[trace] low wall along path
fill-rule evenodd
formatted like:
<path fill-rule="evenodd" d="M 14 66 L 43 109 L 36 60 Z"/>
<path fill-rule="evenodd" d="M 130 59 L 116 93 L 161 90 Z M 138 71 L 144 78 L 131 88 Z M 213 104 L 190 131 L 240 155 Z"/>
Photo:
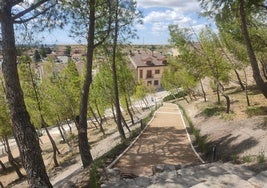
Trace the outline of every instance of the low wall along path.
<path fill-rule="evenodd" d="M 153 166 L 159 164 L 186 164 L 184 165 L 192 164 L 196 164 L 201 163 L 201 158 L 200 160 L 191 147 L 185 128 L 181 113 L 177 105 L 170 103 L 164 103 L 162 107 L 159 108 L 155 114 L 154 118 L 148 127 L 143 133 L 140 137 L 133 145 L 117 162 L 113 167 L 119 168 L 122 173 L 131 174 L 138 176 L 150 176 L 153 174 L 152 169 Z"/>

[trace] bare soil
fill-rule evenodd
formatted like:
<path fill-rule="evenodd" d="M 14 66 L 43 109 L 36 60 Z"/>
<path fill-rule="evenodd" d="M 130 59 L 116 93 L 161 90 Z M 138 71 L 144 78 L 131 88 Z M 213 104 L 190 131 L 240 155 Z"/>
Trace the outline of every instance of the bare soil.
<path fill-rule="evenodd" d="M 244 90 L 243 92 L 238 85 L 232 85 L 227 87 L 225 93 L 229 95 L 231 102 L 231 111 L 228 115 L 224 110 L 217 110 L 212 116 L 205 115 L 205 109 L 215 109 L 214 107 L 218 106 L 217 102 L 217 98 L 215 94 L 212 90 L 207 90 L 207 94 L 208 101 L 205 103 L 203 98 L 199 97 L 188 104 L 183 100 L 181 100 L 177 103 L 182 106 L 193 123 L 196 129 L 200 130 L 200 135 L 204 138 L 207 145 L 207 152 L 205 156 L 207 161 L 211 161 L 213 146 L 216 146 L 216 160 L 229 161 L 247 166 L 256 171 L 266 170 L 267 168 L 266 160 L 267 154 L 267 113 L 266 109 L 267 105 L 267 101 L 261 93 L 253 86 L 249 88 L 249 97 L 251 106 L 247 106 Z M 223 96 L 221 99 L 222 104 L 221 105 L 222 109 L 227 108 Z"/>

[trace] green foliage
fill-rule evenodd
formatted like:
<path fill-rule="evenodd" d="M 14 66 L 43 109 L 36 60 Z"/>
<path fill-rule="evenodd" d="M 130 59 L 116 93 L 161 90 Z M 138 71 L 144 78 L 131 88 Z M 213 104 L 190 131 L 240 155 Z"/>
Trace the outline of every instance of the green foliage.
<path fill-rule="evenodd" d="M 33 60 L 34 58 L 34 62 L 37 63 L 41 61 L 41 56 L 38 50 L 35 50 Z"/>
<path fill-rule="evenodd" d="M 261 164 L 265 162 L 265 155 L 263 151 L 259 152 L 259 153 L 257 157 L 257 160 L 259 164 Z"/>
<path fill-rule="evenodd" d="M 90 176 L 89 183 L 89 187 L 92 188 L 98 188 L 102 187 L 100 185 L 100 176 L 98 172 L 98 169 L 101 163 L 100 160 L 95 160 L 91 166 L 90 168 L 89 175 Z"/>
<path fill-rule="evenodd" d="M 182 97 L 186 96 L 186 92 L 185 94 L 183 91 L 179 91 L 181 92 L 178 92 L 172 95 L 169 95 L 163 98 L 163 100 L 164 102 L 175 99 L 178 99 Z"/>
<path fill-rule="evenodd" d="M 242 161 L 245 163 L 249 163 L 253 161 L 252 156 L 250 155 L 246 155 L 242 157 Z"/>
<path fill-rule="evenodd" d="M 210 107 L 203 110 L 202 114 L 208 117 L 214 116 L 218 116 L 219 115 L 223 112 L 225 112 L 225 107 L 217 106 L 213 107 Z"/>
<path fill-rule="evenodd" d="M 146 96 L 148 92 L 147 88 L 144 84 L 143 81 L 140 81 L 137 85 L 135 89 L 134 98 L 139 99 L 144 99 Z"/>
<path fill-rule="evenodd" d="M 79 101 L 81 86 L 81 79 L 75 64 L 73 61 L 69 61 L 65 69 L 58 71 L 55 62 L 46 62 L 46 71 L 51 74 L 46 75 L 42 80 L 40 87 L 41 98 L 43 99 L 42 108 L 45 113 L 44 114 L 47 120 L 51 124 L 55 124 L 57 119 L 60 117 L 62 119 L 72 119 L 78 114 L 79 108 Z"/>
<path fill-rule="evenodd" d="M 267 113 L 267 107 L 263 106 L 251 106 L 247 107 L 247 108 L 246 112 L 249 117 L 262 115 L 266 115 Z"/>
<path fill-rule="evenodd" d="M 66 46 L 66 48 L 64 52 L 65 55 L 70 57 L 71 55 L 71 46 Z"/>
<path fill-rule="evenodd" d="M 35 69 L 35 65 L 32 61 L 30 57 L 27 55 L 23 55 L 17 60 L 19 61 L 18 70 L 20 78 L 20 83 L 24 93 L 24 98 L 27 109 L 31 117 L 31 120 L 33 124 L 37 127 L 41 127 L 40 120 L 40 110 L 38 106 L 39 98 L 40 100 L 39 95 L 40 97 L 38 90 L 40 83 L 40 79 L 38 74 L 34 71 Z"/>
<path fill-rule="evenodd" d="M 1 83 L 0 88 L 0 137 L 5 136 L 11 136 L 12 134 L 12 129 L 10 112 L 8 106 L 8 104 L 6 98 L 5 90 L 2 75 L 0 78 Z"/>

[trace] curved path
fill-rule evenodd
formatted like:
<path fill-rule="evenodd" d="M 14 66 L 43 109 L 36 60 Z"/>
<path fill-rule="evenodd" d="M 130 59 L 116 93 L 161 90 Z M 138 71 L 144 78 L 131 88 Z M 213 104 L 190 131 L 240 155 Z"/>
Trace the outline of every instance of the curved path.
<path fill-rule="evenodd" d="M 153 166 L 159 164 L 195 164 L 203 162 L 200 159 L 193 150 L 186 131 L 183 120 L 182 115 L 177 105 L 170 103 L 164 103 L 156 112 L 153 119 L 147 128 L 136 142 L 132 146 L 117 162 L 113 167 L 116 167 L 120 169 L 122 173 L 129 174 L 133 174 L 137 176 L 149 176 L 153 174 L 152 169 Z"/>

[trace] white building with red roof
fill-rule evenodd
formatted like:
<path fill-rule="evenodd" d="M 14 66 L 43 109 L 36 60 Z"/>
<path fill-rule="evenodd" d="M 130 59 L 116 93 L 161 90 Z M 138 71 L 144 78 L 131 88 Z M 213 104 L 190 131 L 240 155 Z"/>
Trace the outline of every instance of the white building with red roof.
<path fill-rule="evenodd" d="M 129 56 L 131 63 L 135 70 L 136 78 L 138 82 L 142 81 L 146 86 L 152 86 L 157 90 L 161 89 L 162 88 L 161 83 L 162 74 L 167 64 L 167 60 L 166 56 L 161 54 L 162 53 L 147 51 L 142 51 L 138 50 L 135 54 L 131 52 Z"/>

